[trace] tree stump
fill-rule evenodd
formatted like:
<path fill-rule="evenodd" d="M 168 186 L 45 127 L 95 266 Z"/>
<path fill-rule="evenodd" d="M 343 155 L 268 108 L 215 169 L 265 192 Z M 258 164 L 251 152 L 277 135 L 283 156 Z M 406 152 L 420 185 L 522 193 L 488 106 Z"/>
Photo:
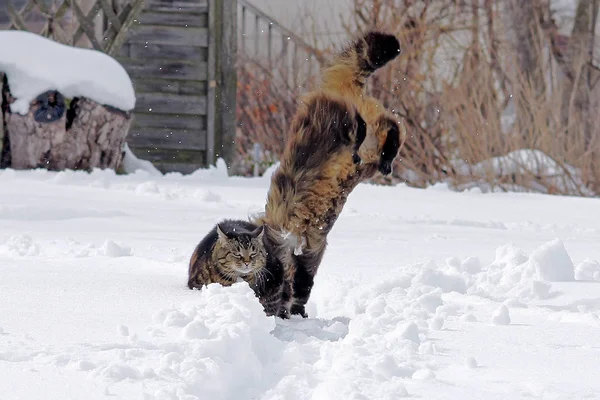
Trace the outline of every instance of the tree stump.
<path fill-rule="evenodd" d="M 63 96 L 55 91 L 49 91 L 40 95 L 31 104 L 27 115 L 11 113 L 9 107 L 3 107 L 4 133 L 5 139 L 3 153 L 0 164 L 15 169 L 26 169 L 43 168 L 56 171 L 66 169 L 85 170 L 89 171 L 95 168 L 118 170 L 124 156 L 123 145 L 132 122 L 131 112 L 126 112 L 104 105 L 99 104 L 87 98 L 75 98 L 67 105 Z M 4 80 L 4 96 L 8 105 L 12 100 L 7 81 Z"/>

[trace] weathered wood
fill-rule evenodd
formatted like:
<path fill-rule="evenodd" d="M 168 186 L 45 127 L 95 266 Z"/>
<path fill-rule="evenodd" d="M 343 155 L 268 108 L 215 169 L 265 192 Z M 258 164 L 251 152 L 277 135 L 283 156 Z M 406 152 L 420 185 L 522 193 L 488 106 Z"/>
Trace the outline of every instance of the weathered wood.
<path fill-rule="evenodd" d="M 3 108 L 4 100 L 4 91 L 5 93 L 4 84 L 4 77 L 5 77 L 4 73 L 0 71 L 0 168 L 4 168 L 3 163 L 3 156 L 4 152 L 3 151 L 5 135 L 4 130 L 4 112 Z"/>
<path fill-rule="evenodd" d="M 154 147 L 149 147 L 129 146 L 135 154 L 143 155 L 143 158 L 154 163 L 189 163 L 199 165 L 205 165 L 206 162 L 205 157 L 205 152 L 198 150 L 187 150 L 165 149 Z"/>
<path fill-rule="evenodd" d="M 113 10 L 112 4 L 110 4 L 108 0 L 99 0 L 103 11 L 105 15 L 117 30 L 121 30 L 121 22 L 118 17 Z"/>
<path fill-rule="evenodd" d="M 134 0 L 131 5 L 131 9 L 126 13 L 126 17 L 122 24 L 121 29 L 117 30 L 117 33 L 113 40 L 106 47 L 106 53 L 114 57 L 126 39 L 130 28 L 133 23 L 136 19 L 143 7 L 145 0 Z"/>
<path fill-rule="evenodd" d="M 157 59 L 169 61 L 178 60 L 187 60 L 191 63 L 207 62 L 208 58 L 208 50 L 206 47 L 179 45 L 163 45 L 151 43 L 146 44 L 138 43 L 127 43 L 122 49 L 119 56 L 135 59 Z"/>
<path fill-rule="evenodd" d="M 129 42 L 134 43 L 145 43 L 149 42 L 155 44 L 177 45 L 182 43 L 193 46 L 207 46 L 208 40 L 208 29 L 204 28 L 169 27 L 150 25 L 140 26 L 135 29 L 130 31 L 129 36 Z"/>
<path fill-rule="evenodd" d="M 222 21 L 215 26 L 217 40 L 215 49 L 216 59 L 216 76 L 217 84 L 215 96 L 217 100 L 215 114 L 215 158 L 223 158 L 229 167 L 233 163 L 234 149 L 236 120 L 237 74 L 236 66 L 237 46 L 237 0 L 215 0 L 215 7 L 216 21 Z"/>
<path fill-rule="evenodd" d="M 207 86 L 206 81 L 187 81 L 163 79 L 133 79 L 134 89 L 139 93 L 153 93 L 174 94 L 191 95 L 206 96 L 207 92 L 206 88 Z"/>
<path fill-rule="evenodd" d="M 136 127 L 144 128 L 148 127 L 161 128 L 186 129 L 190 130 L 197 129 L 205 132 L 207 128 L 207 120 L 206 116 L 194 115 L 172 114 L 146 113 L 140 112 L 136 112 L 134 116 L 134 122 Z"/>
<path fill-rule="evenodd" d="M 97 11 L 93 13 L 91 12 L 86 16 L 76 2 L 72 0 L 71 6 L 79 22 L 78 32 L 85 33 L 88 39 L 94 48 L 94 49 L 101 51 L 104 49 L 97 40 L 95 32 L 93 19 L 96 15 Z M 93 9 L 100 9 L 100 6 L 97 2 Z M 77 32 L 74 36 L 74 38 L 77 37 Z M 74 39 L 74 43 L 76 43 L 76 39 Z"/>
<path fill-rule="evenodd" d="M 38 101 L 32 104 L 27 115 L 9 113 L 5 115 L 6 123 L 6 130 L 10 140 L 10 168 L 19 169 L 44 168 L 52 170 L 76 169 L 89 171 L 94 168 L 107 168 L 116 169 L 120 166 L 123 155 L 122 147 L 132 120 L 130 113 L 108 108 L 85 98 L 72 100 L 70 111 L 52 115 L 48 114 L 50 122 L 36 122 L 36 116 L 43 110 L 44 104 Z"/>
<path fill-rule="evenodd" d="M 216 53 L 216 34 L 217 18 L 215 1 L 211 1 L 209 8 L 209 32 L 215 32 L 209 36 L 208 51 L 207 78 L 208 82 L 207 93 L 207 132 L 208 136 L 207 141 L 207 153 L 206 158 L 208 164 L 214 164 L 216 160 L 215 155 L 215 121 L 216 99 L 216 87 L 217 83 L 216 79 L 216 64 L 217 60 Z"/>
<path fill-rule="evenodd" d="M 206 97 L 196 96 L 175 95 L 147 93 L 138 93 L 136 103 L 136 108 L 147 110 L 150 112 L 154 112 L 168 114 L 179 114 L 202 115 L 206 115 Z"/>
<path fill-rule="evenodd" d="M 200 81 L 206 79 L 207 66 L 206 63 L 189 64 L 177 61 L 170 61 L 151 59 L 135 59 L 117 58 L 135 80 L 138 77 L 184 80 Z"/>
<path fill-rule="evenodd" d="M 80 40 L 85 37 L 94 49 L 105 52 L 110 55 L 116 54 L 126 38 L 128 29 L 136 19 L 143 6 L 145 0 L 121 0 L 117 11 L 113 9 L 112 0 L 92 0 L 90 9 L 86 14 L 82 8 L 82 0 L 53 0 L 51 8 L 47 0 L 28 0 L 25 5 L 19 11 L 15 10 L 9 0 L 7 9 L 11 18 L 9 29 L 28 30 L 26 19 L 32 17 L 46 19 L 40 32 L 37 26 L 37 33 L 68 45 L 78 45 Z M 72 29 L 63 29 L 60 24 L 62 19 L 68 11 L 72 11 L 77 28 L 71 35 L 66 34 Z M 104 26 L 97 26 L 96 22 L 100 11 L 106 19 Z"/>
<path fill-rule="evenodd" d="M 152 128 L 146 127 L 142 128 L 137 126 L 131 129 L 127 142 L 133 146 L 154 146 L 158 148 L 167 149 L 202 150 L 206 150 L 206 131 L 199 129 L 176 129 L 171 127 L 165 128 Z"/>
<path fill-rule="evenodd" d="M 164 162 L 155 162 L 154 164 L 162 173 L 176 172 L 184 174 L 190 174 L 197 170 L 201 168 L 205 168 L 206 166 L 205 160 L 201 163 L 180 163 L 172 162 L 174 163 Z M 204 159 L 204 157 L 201 158 Z"/>
<path fill-rule="evenodd" d="M 183 12 L 193 12 L 197 13 L 206 12 L 208 11 L 209 0 L 147 0 L 147 9 L 155 11 L 170 11 L 177 10 Z"/>
<path fill-rule="evenodd" d="M 207 164 L 214 164 L 216 157 L 223 157 L 228 161 L 233 159 L 233 142 L 235 130 L 235 105 L 237 79 L 235 65 L 237 36 L 236 27 L 236 0 L 146 0 L 146 7 L 138 18 L 138 24 L 131 28 L 128 40 L 120 53 L 120 60 L 132 78 L 137 96 L 134 122 L 128 142 L 130 147 L 137 156 L 151 161 L 162 171 L 175 168 L 181 172 L 190 172 Z"/>
<path fill-rule="evenodd" d="M 12 22 L 13 26 L 20 30 L 27 30 L 26 24 L 22 17 L 14 8 L 11 2 L 9 1 L 8 0 L 7 6 L 7 10 L 11 19 L 11 24 Z"/>
<path fill-rule="evenodd" d="M 160 12 L 149 10 L 141 13 L 141 14 L 138 18 L 139 23 L 145 25 L 173 26 L 184 27 L 195 27 L 204 28 L 208 27 L 208 12 L 185 12 L 181 11 L 169 12 Z"/>

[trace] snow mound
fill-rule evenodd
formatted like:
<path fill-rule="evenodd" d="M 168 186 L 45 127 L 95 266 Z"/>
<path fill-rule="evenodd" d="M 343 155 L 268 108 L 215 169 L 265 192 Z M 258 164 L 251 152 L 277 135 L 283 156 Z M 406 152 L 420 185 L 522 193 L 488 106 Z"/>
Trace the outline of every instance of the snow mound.
<path fill-rule="evenodd" d="M 586 259 L 581 263 L 576 266 L 574 275 L 576 280 L 587 280 L 600 281 L 600 262 L 594 260 Z"/>
<path fill-rule="evenodd" d="M 188 175 L 188 179 L 194 180 L 199 179 L 208 179 L 224 180 L 229 177 L 229 169 L 224 159 L 220 158 L 216 160 L 216 165 L 210 165 L 209 168 L 200 168 Z"/>
<path fill-rule="evenodd" d="M 5 242 L 0 244 L 0 254 L 18 257 L 35 256 L 39 255 L 40 251 L 40 247 L 34 240 L 30 235 L 24 234 L 10 236 Z"/>
<path fill-rule="evenodd" d="M 469 286 L 468 293 L 477 294 L 487 297 L 497 297 L 501 298 L 512 297 L 524 300 L 549 298 L 552 294 L 550 282 L 570 281 L 574 280 L 574 268 L 570 257 L 561 240 L 555 239 L 544 244 L 537 248 L 528 256 L 520 249 L 511 245 L 500 246 L 496 251 L 496 259 L 479 273 L 467 277 Z"/>
<path fill-rule="evenodd" d="M 467 357 L 465 360 L 465 364 L 467 368 L 473 369 L 477 368 L 478 365 L 476 359 L 472 357 Z"/>
<path fill-rule="evenodd" d="M 498 308 L 493 314 L 491 320 L 492 323 L 496 325 L 509 325 L 511 321 L 509 312 L 508 308 L 505 304 L 501 304 Z"/>
<path fill-rule="evenodd" d="M 531 173 L 535 175 L 548 176 L 559 174 L 562 170 L 561 166 L 549 156 L 540 150 L 523 149 L 508 153 L 505 156 L 495 157 L 477 164 L 472 168 L 475 172 L 483 174 L 488 170 L 492 170 L 498 175 L 505 175 Z"/>
<path fill-rule="evenodd" d="M 22 31 L 0 31 L 0 70 L 6 73 L 11 89 L 11 93 L 17 100 L 10 105 L 11 111 L 24 115 L 28 113 L 30 102 L 39 95 L 49 90 L 57 90 L 67 98 L 86 97 L 100 104 L 107 105 L 126 111 L 132 110 L 135 106 L 135 92 L 131 81 L 125 69 L 113 58 L 99 51 L 73 47 L 61 44 L 33 33 Z"/>
<path fill-rule="evenodd" d="M 560 240 L 556 239 L 541 246 L 532 253 L 529 260 L 531 267 L 535 269 L 537 279 L 547 281 L 572 281 L 574 278 L 574 267 L 572 261 L 567 252 L 563 244 Z"/>
<path fill-rule="evenodd" d="M 503 156 L 494 157 L 474 165 L 467 164 L 462 159 L 452 164 L 459 175 L 475 178 L 475 184 L 482 188 L 487 188 L 487 181 L 491 175 L 498 179 L 510 177 L 516 175 L 539 177 L 553 186 L 567 193 L 582 193 L 586 195 L 594 195 L 591 191 L 584 186 L 580 171 L 571 165 L 559 163 L 550 156 L 537 149 L 521 149 L 509 153 Z M 527 184 L 527 188 L 537 190 L 544 193 L 548 190 L 533 179 Z M 523 188 L 514 185 L 513 190 L 523 190 Z M 468 184 L 466 188 L 472 187 Z"/>
<path fill-rule="evenodd" d="M 143 358 L 132 357 L 126 364 L 110 365 L 105 370 L 104 376 L 109 380 L 117 381 L 123 378 L 142 379 L 146 376 L 153 380 L 155 374 L 160 379 L 172 380 L 176 376 L 178 384 L 169 385 L 169 389 L 158 389 L 151 393 L 146 393 L 147 398 L 184 398 L 192 395 L 199 399 L 221 399 L 254 398 L 275 378 L 271 365 L 279 358 L 278 354 L 282 349 L 282 343 L 270 333 L 275 327 L 275 319 L 265 315 L 254 293 L 245 282 L 226 287 L 214 284 L 202 289 L 197 296 L 197 300 L 186 303 L 179 307 L 160 310 L 153 317 L 155 324 L 151 330 L 157 355 L 155 364 L 148 366 Z M 151 367 L 144 375 L 142 369 Z"/>
<path fill-rule="evenodd" d="M 163 174 L 149 161 L 140 159 L 136 157 L 129 147 L 127 143 L 124 143 L 124 149 L 125 155 L 123 159 L 123 168 L 126 173 L 130 174 L 134 173 L 138 171 L 144 171 L 153 176 L 162 176 Z"/>
<path fill-rule="evenodd" d="M 121 257 L 128 256 L 132 255 L 132 249 L 128 246 L 121 244 L 119 244 L 111 240 L 107 240 L 98 250 L 98 254 L 110 257 Z"/>
<path fill-rule="evenodd" d="M 77 359 L 72 360 L 76 368 L 89 370 L 110 385 L 127 380 L 141 383 L 144 388 L 143 399 L 250 399 L 307 398 L 296 393 L 310 393 L 312 399 L 395 398 L 408 396 L 405 381 L 437 379 L 426 359 L 438 350 L 428 338 L 427 320 L 433 316 L 413 298 L 433 291 L 438 297 L 442 290 L 424 286 L 408 294 L 403 288 L 378 284 L 356 294 L 364 301 L 364 309 L 352 319 L 346 317 L 279 320 L 265 315 L 259 302 L 247 283 L 241 282 L 228 287 L 213 284 L 194 293 L 193 300 L 156 311 L 143 338 L 126 326 L 117 326 L 117 333 L 122 343 L 95 355 L 84 355 L 84 360 L 92 359 L 95 365 L 79 366 Z"/>

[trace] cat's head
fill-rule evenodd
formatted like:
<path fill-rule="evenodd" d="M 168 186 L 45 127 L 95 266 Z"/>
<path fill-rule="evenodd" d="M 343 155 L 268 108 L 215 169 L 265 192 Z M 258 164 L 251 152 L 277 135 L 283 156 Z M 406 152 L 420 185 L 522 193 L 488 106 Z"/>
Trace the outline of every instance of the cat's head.
<path fill-rule="evenodd" d="M 219 257 L 223 266 L 240 275 L 246 275 L 256 273 L 262 269 L 266 262 L 266 251 L 263 242 L 264 229 L 262 225 L 250 232 L 227 232 L 217 223 L 217 229 L 220 252 Z"/>

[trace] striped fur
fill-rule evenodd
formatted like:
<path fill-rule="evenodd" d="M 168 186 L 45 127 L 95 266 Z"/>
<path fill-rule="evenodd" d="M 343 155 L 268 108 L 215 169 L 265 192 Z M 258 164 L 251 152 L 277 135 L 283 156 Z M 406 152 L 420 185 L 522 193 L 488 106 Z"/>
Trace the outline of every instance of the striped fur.
<path fill-rule="evenodd" d="M 188 287 L 200 289 L 205 286 L 212 283 L 218 283 L 224 286 L 229 286 L 241 279 L 247 282 L 255 292 L 267 315 L 279 315 L 282 301 L 283 285 L 283 267 L 281 263 L 275 256 L 264 233 L 264 227 L 241 220 L 224 220 L 217 224 L 196 247 L 190 259 L 188 274 Z"/>
<path fill-rule="evenodd" d="M 371 177 L 378 171 L 384 174 L 391 173 L 392 163 L 400 147 L 400 127 L 395 117 L 375 99 L 365 95 L 364 86 L 368 77 L 400 53 L 400 47 L 396 37 L 371 31 L 344 48 L 323 71 L 321 88 L 304 96 L 292 121 L 286 146 L 278 168 L 272 178 L 264 214 L 253 219 L 256 223 L 265 225 L 268 238 L 275 245 L 277 256 L 284 264 L 286 285 L 282 309 L 292 314 L 306 315 L 304 307 L 308 299 L 327 244 L 327 236 L 341 212 L 349 194 L 360 182 Z"/>

